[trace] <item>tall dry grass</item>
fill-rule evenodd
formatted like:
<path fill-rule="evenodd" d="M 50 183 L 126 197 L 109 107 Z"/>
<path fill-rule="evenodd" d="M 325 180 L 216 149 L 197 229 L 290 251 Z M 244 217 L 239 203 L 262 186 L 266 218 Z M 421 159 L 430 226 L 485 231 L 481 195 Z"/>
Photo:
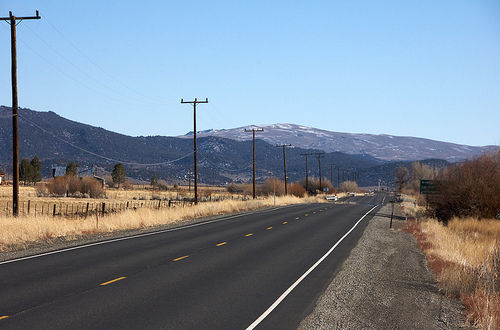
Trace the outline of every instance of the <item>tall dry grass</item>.
<path fill-rule="evenodd" d="M 149 227 L 170 224 L 180 224 L 184 221 L 201 217 L 253 210 L 274 205 L 274 197 L 261 198 L 263 199 L 243 201 L 226 200 L 219 202 L 209 202 L 187 207 L 179 207 L 163 208 L 159 210 L 147 209 L 128 210 L 121 213 L 113 213 L 97 219 L 96 215 L 83 219 L 72 220 L 60 217 L 44 216 L 21 216 L 17 218 L 0 216 L 0 251 L 9 251 L 30 242 L 61 237 L 70 240 L 80 235 L 99 233 L 107 233 L 120 230 Z M 276 206 L 302 203 L 325 202 L 325 199 L 312 197 L 306 198 L 300 198 L 293 196 L 276 197 Z"/>
<path fill-rule="evenodd" d="M 474 218 L 459 219 L 455 218 L 449 222 L 447 227 L 435 220 L 426 221 L 421 223 L 422 231 L 427 240 L 427 244 L 423 244 L 430 266 L 435 270 L 440 287 L 445 294 L 461 298 L 469 312 L 469 319 L 479 327 L 485 329 L 500 329 L 500 220 L 478 220 Z"/>

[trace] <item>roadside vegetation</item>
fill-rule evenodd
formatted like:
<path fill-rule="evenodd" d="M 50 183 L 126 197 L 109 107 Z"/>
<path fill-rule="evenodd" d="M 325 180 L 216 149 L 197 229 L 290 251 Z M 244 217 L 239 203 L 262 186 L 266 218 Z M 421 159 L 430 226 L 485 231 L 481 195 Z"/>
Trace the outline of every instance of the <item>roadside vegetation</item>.
<path fill-rule="evenodd" d="M 479 157 L 456 164 L 440 171 L 421 164 L 415 164 L 416 171 L 408 171 L 409 179 L 403 191 L 408 196 L 403 204 L 406 213 L 415 216 L 416 220 L 409 222 L 408 230 L 414 234 L 427 257 L 429 266 L 435 273 L 441 290 L 445 295 L 461 299 L 466 308 L 468 321 L 473 325 L 482 329 L 500 329 L 500 149 L 494 152 L 485 154 Z M 435 179 L 439 193 L 424 196 L 416 194 L 420 179 Z"/>
<path fill-rule="evenodd" d="M 91 178 L 78 179 L 72 175 L 66 175 L 32 187 L 21 187 L 19 216 L 14 218 L 9 210 L 12 188 L 4 186 L 0 187 L 0 252 L 22 249 L 37 241 L 43 241 L 46 245 L 55 240 L 73 240 L 85 235 L 103 233 L 111 233 L 116 231 L 134 229 L 145 229 L 157 226 L 169 225 L 173 226 L 192 221 L 196 218 L 255 210 L 260 208 L 300 203 L 327 202 L 323 196 L 309 196 L 305 194 L 305 189 L 296 184 L 292 184 L 288 195 L 269 193 L 269 182 L 259 186 L 260 196 L 254 201 L 251 196 L 252 185 L 246 185 L 223 187 L 199 187 L 198 193 L 200 202 L 197 206 L 193 202 L 193 190 L 188 187 L 172 186 L 167 190 L 158 188 L 158 180 L 152 180 L 153 184 L 136 190 L 129 184 L 121 184 L 122 189 L 108 188 L 104 191 L 97 181 Z M 83 208 L 86 204 L 92 205 L 89 212 Z M 105 212 L 98 207 L 105 203 Z M 280 182 L 275 183 L 280 187 Z"/>

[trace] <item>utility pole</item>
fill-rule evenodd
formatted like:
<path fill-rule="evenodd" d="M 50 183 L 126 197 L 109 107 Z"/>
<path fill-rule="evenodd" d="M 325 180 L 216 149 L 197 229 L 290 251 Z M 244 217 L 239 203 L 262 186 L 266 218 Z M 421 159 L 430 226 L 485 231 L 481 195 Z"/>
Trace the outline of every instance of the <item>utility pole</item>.
<path fill-rule="evenodd" d="M 287 146 L 289 147 L 292 145 L 290 144 L 287 145 L 285 144 L 281 145 L 276 145 L 276 147 L 282 147 L 283 149 L 284 164 L 284 168 L 285 186 L 285 195 L 287 195 L 287 187 L 288 179 L 286 169 L 286 152 L 285 150 Z"/>
<path fill-rule="evenodd" d="M 333 168 L 336 164 L 329 163 L 331 164 L 329 164 L 331 167 L 331 181 L 332 187 L 334 187 L 333 180 Z"/>
<path fill-rule="evenodd" d="M 308 188 L 308 159 L 308 155 L 314 155 L 311 153 L 305 153 L 300 155 L 306 156 L 305 157 L 306 165 L 306 175 L 305 179 L 306 181 L 305 185 L 307 186 L 305 188 L 306 190 L 307 195 L 309 191 Z"/>
<path fill-rule="evenodd" d="M 24 17 L 17 17 L 12 15 L 12 11 L 9 12 L 9 17 L 0 18 L 0 20 L 10 21 L 11 31 L 11 57 L 12 65 L 11 63 L 12 85 L 12 115 L 13 137 L 13 214 L 16 218 L 18 216 L 19 202 L 19 146 L 18 123 L 18 101 L 17 78 L 17 55 L 16 32 L 16 21 L 21 21 L 27 19 L 40 19 L 40 17 L 37 9 L 36 16 Z"/>
<path fill-rule="evenodd" d="M 253 128 L 250 130 L 245 129 L 245 132 L 252 132 L 253 134 L 253 199 L 256 199 L 256 172 L 255 147 L 255 133 L 264 131 L 263 128 Z"/>
<path fill-rule="evenodd" d="M 196 97 L 193 101 L 185 101 L 181 98 L 181 104 L 187 103 L 192 104 L 193 104 L 194 114 L 194 179 L 195 201 L 194 199 L 195 204 L 198 204 L 198 199 L 197 182 L 198 178 L 197 173 L 197 142 L 196 138 L 197 134 L 196 121 L 196 105 L 199 103 L 208 103 L 208 99 L 207 97 L 205 101 L 198 101 Z"/>
<path fill-rule="evenodd" d="M 315 156 L 316 154 L 318 159 L 319 165 L 319 183 L 320 187 L 319 188 L 320 192 L 322 192 L 322 183 L 321 166 L 321 158 L 325 158 L 322 156 L 324 153 L 324 152 L 322 153 L 315 153 Z"/>
<path fill-rule="evenodd" d="M 338 173 L 337 172 L 338 176 L 337 185 L 337 190 L 340 190 L 340 170 L 341 166 L 339 165 L 334 166 L 337 167 Z"/>

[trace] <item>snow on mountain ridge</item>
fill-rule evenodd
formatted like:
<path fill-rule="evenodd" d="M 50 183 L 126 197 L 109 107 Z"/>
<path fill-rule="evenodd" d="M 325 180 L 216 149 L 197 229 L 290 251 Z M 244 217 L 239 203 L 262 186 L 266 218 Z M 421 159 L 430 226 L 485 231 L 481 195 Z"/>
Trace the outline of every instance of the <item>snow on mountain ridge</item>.
<path fill-rule="evenodd" d="M 382 134 L 346 133 L 329 131 L 305 126 L 285 123 L 262 125 L 251 125 L 239 128 L 218 130 L 208 130 L 197 133 L 198 137 L 209 136 L 221 137 L 239 141 L 252 140 L 252 134 L 248 134 L 244 129 L 263 128 L 263 132 L 256 133 L 256 138 L 271 144 L 291 144 L 297 147 L 308 149 L 318 149 L 327 152 L 334 152 L 338 151 L 349 154 L 366 154 L 383 160 L 394 161 L 406 161 L 436 158 L 456 162 L 467 158 L 471 158 L 494 148 L 493 146 L 475 147 L 431 140 L 430 139 Z M 185 134 L 184 138 L 190 136 Z"/>

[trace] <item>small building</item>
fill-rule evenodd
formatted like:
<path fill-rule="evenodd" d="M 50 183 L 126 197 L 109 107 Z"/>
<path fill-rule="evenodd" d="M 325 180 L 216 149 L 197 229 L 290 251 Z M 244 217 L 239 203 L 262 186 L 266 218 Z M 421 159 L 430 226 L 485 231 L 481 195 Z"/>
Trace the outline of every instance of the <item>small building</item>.
<path fill-rule="evenodd" d="M 96 175 L 97 168 L 93 165 L 91 167 L 83 166 L 77 167 L 77 175 L 80 179 L 84 177 L 92 177 L 99 181 L 104 187 L 105 183 L 105 179 Z M 66 167 L 62 166 L 53 166 L 52 169 L 52 176 L 53 178 L 60 177 L 64 176 L 66 173 Z"/>
<path fill-rule="evenodd" d="M 4 178 L 6 174 L 5 172 L 0 172 L 0 184 L 3 184 L 4 180 Z"/>

